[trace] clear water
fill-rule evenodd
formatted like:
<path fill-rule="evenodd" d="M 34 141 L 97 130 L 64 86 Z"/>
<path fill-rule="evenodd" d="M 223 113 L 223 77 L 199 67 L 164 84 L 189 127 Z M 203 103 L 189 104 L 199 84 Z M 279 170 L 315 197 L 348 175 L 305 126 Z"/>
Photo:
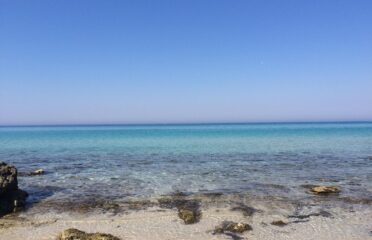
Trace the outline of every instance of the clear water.
<path fill-rule="evenodd" d="M 69 126 L 47 127 L 0 127 L 0 160 L 16 165 L 21 173 L 41 168 L 46 170 L 47 174 L 36 177 L 20 177 L 20 186 L 31 193 L 34 200 L 90 197 L 97 196 L 114 199 L 124 199 L 128 197 L 154 197 L 176 191 L 184 191 L 193 193 L 202 192 L 247 193 L 259 195 L 284 195 L 294 197 L 306 196 L 301 184 L 333 184 L 341 186 L 345 196 L 372 198 L 372 123 L 303 123 L 299 124 L 241 124 L 201 125 L 160 125 L 138 126 Z"/>

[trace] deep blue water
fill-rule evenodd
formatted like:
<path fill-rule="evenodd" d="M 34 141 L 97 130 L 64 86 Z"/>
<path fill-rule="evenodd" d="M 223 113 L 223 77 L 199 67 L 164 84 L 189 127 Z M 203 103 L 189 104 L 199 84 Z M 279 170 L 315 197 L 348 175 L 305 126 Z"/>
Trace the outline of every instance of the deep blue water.
<path fill-rule="evenodd" d="M 46 127 L 0 127 L 0 160 L 13 164 L 22 172 L 43 168 L 47 171 L 46 175 L 35 177 L 20 177 L 20 186 L 33 193 L 33 198 L 53 199 L 100 195 L 111 198 L 123 199 L 128 196 L 139 197 L 147 197 L 170 193 L 176 190 L 190 192 L 220 192 L 233 193 L 246 192 L 259 195 L 284 195 L 302 198 L 304 192 L 300 185 L 305 184 L 334 184 L 342 186 L 344 196 L 372 197 L 372 123 L 289 123 L 287 124 L 229 124 L 121 126 L 68 126 Z M 51 194 L 44 195 L 43 189 L 51 189 Z"/>

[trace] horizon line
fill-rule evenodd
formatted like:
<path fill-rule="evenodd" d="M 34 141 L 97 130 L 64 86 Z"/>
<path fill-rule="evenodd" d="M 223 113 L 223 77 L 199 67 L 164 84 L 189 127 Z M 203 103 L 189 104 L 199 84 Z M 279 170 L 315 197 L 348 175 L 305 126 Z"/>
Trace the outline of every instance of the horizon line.
<path fill-rule="evenodd" d="M 149 123 L 151 122 L 145 123 L 72 123 L 50 124 L 0 124 L 0 127 L 58 127 L 91 126 L 153 126 L 176 125 L 239 125 L 248 124 L 246 125 L 253 124 L 308 124 L 315 123 L 313 124 L 320 123 L 326 124 L 339 123 L 372 123 L 372 120 L 321 120 L 317 121 L 248 121 L 226 122 L 222 122 L 224 121 L 218 122 L 167 122 Z"/>

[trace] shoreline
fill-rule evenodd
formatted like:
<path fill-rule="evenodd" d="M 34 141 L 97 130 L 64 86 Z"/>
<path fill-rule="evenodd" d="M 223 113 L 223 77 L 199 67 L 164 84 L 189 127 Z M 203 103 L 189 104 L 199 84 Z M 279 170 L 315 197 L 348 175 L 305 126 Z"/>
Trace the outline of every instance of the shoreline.
<path fill-rule="evenodd" d="M 123 239 L 241 239 L 319 239 L 323 240 L 344 239 L 362 240 L 371 238 L 372 223 L 367 220 L 372 218 L 372 211 L 371 202 L 362 201 L 358 203 L 346 201 L 340 196 L 316 196 L 301 200 L 293 200 L 275 197 L 255 197 L 248 194 L 231 194 L 187 195 L 180 192 L 158 198 L 116 202 L 85 202 L 73 204 L 72 202 L 59 205 L 55 202 L 41 202 L 28 207 L 24 212 L 9 215 L 0 219 L 0 239 L 25 240 L 54 240 L 61 231 L 68 228 L 76 228 L 89 232 L 101 232 L 108 233 Z M 188 202 L 197 203 L 202 216 L 198 222 L 186 225 L 178 216 L 177 211 L 178 204 L 183 204 Z M 244 222 L 252 226 L 253 230 L 239 234 L 213 234 L 214 228 L 224 221 Z M 273 225 L 274 221 L 281 221 L 286 224 L 281 226 Z"/>

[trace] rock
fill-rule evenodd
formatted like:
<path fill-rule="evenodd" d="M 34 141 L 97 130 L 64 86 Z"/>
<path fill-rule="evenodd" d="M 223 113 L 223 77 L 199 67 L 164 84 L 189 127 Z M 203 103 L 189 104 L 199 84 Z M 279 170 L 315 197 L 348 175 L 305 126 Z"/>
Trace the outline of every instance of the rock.
<path fill-rule="evenodd" d="M 45 172 L 43 169 L 38 169 L 30 173 L 31 176 L 43 175 Z"/>
<path fill-rule="evenodd" d="M 16 212 L 23 209 L 26 203 L 26 200 L 28 196 L 28 193 L 22 190 L 18 189 L 19 190 L 12 191 L 6 195 L 1 196 L 0 199 L 0 217 L 13 212 Z"/>
<path fill-rule="evenodd" d="M 243 233 L 245 231 L 252 230 L 251 226 L 249 224 L 243 223 L 232 223 L 230 224 L 226 227 L 226 229 L 227 231 L 239 233 Z"/>
<path fill-rule="evenodd" d="M 215 234 L 220 234 L 225 232 L 226 231 L 234 233 L 243 233 L 243 232 L 252 230 L 252 228 L 249 224 L 240 222 L 238 223 L 230 221 L 223 221 L 221 225 L 217 226 L 214 231 Z"/>
<path fill-rule="evenodd" d="M 1 162 L 0 163 L 0 196 L 6 193 L 7 192 L 18 189 L 17 173 L 17 169 L 15 167 L 5 164 L 7 163 Z"/>
<path fill-rule="evenodd" d="M 28 195 L 25 191 L 18 189 L 17 173 L 17 169 L 15 167 L 5 164 L 7 163 L 0 162 L 0 217 L 1 217 L 12 212 L 15 212 L 23 208 L 25 205 Z"/>
<path fill-rule="evenodd" d="M 200 202 L 199 200 L 192 199 L 188 199 L 186 194 L 185 194 L 181 192 L 175 192 L 177 193 L 170 195 L 172 196 L 164 197 L 158 199 L 159 205 L 162 208 L 166 208 L 170 209 L 177 208 L 178 212 L 178 216 L 183 220 L 185 224 L 191 224 L 195 223 L 199 221 L 201 217 Z"/>
<path fill-rule="evenodd" d="M 14 210 L 18 210 L 20 208 L 24 207 L 26 203 L 26 200 L 28 196 L 28 194 L 27 192 L 20 189 L 13 191 L 9 194 L 10 198 L 13 202 Z"/>
<path fill-rule="evenodd" d="M 183 220 L 185 224 L 190 224 L 197 223 L 200 219 L 201 217 L 200 202 L 195 200 L 185 200 L 185 201 L 177 206 L 178 212 L 178 216 Z"/>
<path fill-rule="evenodd" d="M 121 240 L 121 239 L 110 234 L 94 233 L 88 233 L 81 231 L 80 230 L 71 228 L 64 231 L 58 236 L 57 240 Z"/>
<path fill-rule="evenodd" d="M 271 222 L 272 225 L 278 226 L 282 227 L 288 224 L 288 223 L 285 222 L 281 220 L 279 220 Z"/>
<path fill-rule="evenodd" d="M 37 169 L 37 170 L 29 172 L 18 172 L 18 176 L 26 177 L 37 176 L 45 174 L 45 170 L 43 169 Z"/>
<path fill-rule="evenodd" d="M 333 186 L 316 186 L 311 188 L 311 192 L 313 192 L 315 194 L 321 195 L 336 194 L 340 192 L 341 191 L 339 187 Z"/>
<path fill-rule="evenodd" d="M 197 213 L 191 210 L 187 209 L 180 209 L 178 212 L 178 216 L 183 220 L 185 224 L 192 224 L 197 222 L 198 220 Z"/>

